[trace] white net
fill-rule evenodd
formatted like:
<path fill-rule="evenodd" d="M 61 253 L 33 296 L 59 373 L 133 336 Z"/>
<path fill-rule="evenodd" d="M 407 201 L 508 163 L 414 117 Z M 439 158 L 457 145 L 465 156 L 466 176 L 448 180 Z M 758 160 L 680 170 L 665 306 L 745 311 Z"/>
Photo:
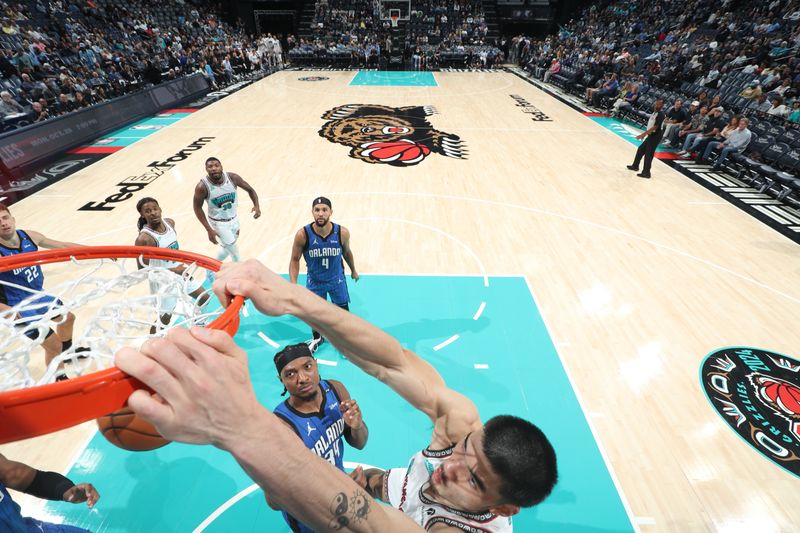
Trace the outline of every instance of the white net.
<path fill-rule="evenodd" d="M 45 283 L 44 290 L 39 291 L 0 279 L 0 289 L 24 295 L 21 301 L 10 309 L 0 312 L 0 391 L 16 389 L 52 382 L 59 374 L 75 377 L 113 366 L 113 355 L 124 346 L 139 347 L 147 338 L 164 335 L 169 329 L 209 323 L 223 311 L 208 289 L 203 290 L 199 277 L 205 275 L 195 264 L 190 265 L 179 275 L 165 266 L 149 266 L 139 269 L 140 259 L 73 259 L 43 268 L 50 282 L 50 268 L 59 272 L 54 272 L 55 284 Z M 51 328 L 56 330 L 65 323 L 71 311 L 76 317 L 72 346 L 55 357 L 44 369 L 37 354 Z"/>

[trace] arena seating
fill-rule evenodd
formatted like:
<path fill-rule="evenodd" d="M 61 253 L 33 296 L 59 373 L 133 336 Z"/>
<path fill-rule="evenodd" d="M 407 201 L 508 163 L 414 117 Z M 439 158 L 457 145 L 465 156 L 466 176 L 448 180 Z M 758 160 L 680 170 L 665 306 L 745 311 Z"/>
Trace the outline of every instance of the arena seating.
<path fill-rule="evenodd" d="M 741 0 L 730 0 L 722 12 L 716 3 L 677 0 L 669 3 L 625 2 L 615 0 L 609 3 L 594 4 L 556 35 L 541 40 L 520 35 L 511 39 L 509 55 L 533 76 L 542 79 L 554 60 L 558 59 L 561 70 L 548 76 L 549 83 L 568 93 L 584 96 L 586 88 L 599 86 L 606 72 L 616 72 L 622 84 L 627 81 L 642 84 L 641 96 L 633 106 L 621 109 L 623 118 L 644 126 L 657 98 L 664 98 L 666 110 L 678 97 L 687 102 L 700 98 L 724 108 L 726 120 L 735 114 L 749 117 L 753 136 L 746 151 L 729 156 L 723 164 L 726 170 L 781 200 L 800 206 L 800 168 L 797 163 L 800 150 L 800 65 L 797 52 L 800 41 L 800 10 L 793 2 L 752 3 Z M 598 111 L 606 110 L 614 99 L 603 98 Z M 776 105 L 769 104 L 777 97 Z"/>
<path fill-rule="evenodd" d="M 0 43 L 0 70 L 3 74 L 0 90 L 8 92 L 15 103 L 0 102 L 0 132 L 67 113 L 76 109 L 138 90 L 144 86 L 199 71 L 203 72 L 212 84 L 225 83 L 261 70 L 263 47 L 259 42 L 246 36 L 242 28 L 228 25 L 207 4 L 199 0 L 192 3 L 182 0 L 166 4 L 152 0 L 25 0 L 17 5 L 1 4 L 4 14 Z"/>

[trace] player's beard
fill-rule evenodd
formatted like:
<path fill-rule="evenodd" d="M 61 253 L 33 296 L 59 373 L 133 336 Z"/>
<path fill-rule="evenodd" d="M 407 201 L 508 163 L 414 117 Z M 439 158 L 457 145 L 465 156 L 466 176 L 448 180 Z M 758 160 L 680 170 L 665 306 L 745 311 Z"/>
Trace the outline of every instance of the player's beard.
<path fill-rule="evenodd" d="M 313 386 L 311 392 L 303 395 L 297 394 L 299 399 L 304 402 L 311 402 L 315 400 L 320 392 L 318 385 L 314 387 Z"/>

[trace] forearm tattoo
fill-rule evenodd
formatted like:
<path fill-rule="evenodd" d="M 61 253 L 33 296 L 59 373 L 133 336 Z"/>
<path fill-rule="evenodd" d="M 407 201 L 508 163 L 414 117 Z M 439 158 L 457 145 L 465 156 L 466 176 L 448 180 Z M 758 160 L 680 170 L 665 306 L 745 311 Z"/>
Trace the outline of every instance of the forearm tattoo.
<path fill-rule="evenodd" d="M 387 485 L 386 487 L 388 474 L 386 471 L 379 469 L 368 469 L 364 471 L 367 482 L 366 491 L 375 499 L 388 503 Z"/>
<path fill-rule="evenodd" d="M 342 530 L 352 525 L 356 525 L 367 519 L 372 501 L 370 497 L 361 490 L 356 490 L 350 498 L 343 492 L 337 493 L 330 505 L 330 510 L 333 516 L 329 524 L 328 529 L 334 531 Z"/>

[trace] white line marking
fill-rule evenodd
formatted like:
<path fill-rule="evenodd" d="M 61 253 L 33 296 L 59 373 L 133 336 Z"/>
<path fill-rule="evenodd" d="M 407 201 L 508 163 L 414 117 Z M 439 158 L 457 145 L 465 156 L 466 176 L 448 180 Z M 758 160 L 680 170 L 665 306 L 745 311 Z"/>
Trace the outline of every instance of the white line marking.
<path fill-rule="evenodd" d="M 193 530 L 193 533 L 199 533 L 203 531 L 214 521 L 229 508 L 246 496 L 260 488 L 257 484 L 253 484 L 238 493 L 224 503 L 213 512 L 199 525 Z"/>
<path fill-rule="evenodd" d="M 239 501 L 259 488 L 258 484 L 252 484 L 236 494 L 220 506 L 214 511 L 194 529 L 192 533 L 201 533 L 213 522 L 227 510 Z M 344 461 L 343 466 L 347 469 L 352 470 L 359 466 L 366 469 L 378 468 L 375 466 L 363 463 Z"/>
<path fill-rule="evenodd" d="M 484 286 L 488 288 L 489 284 L 488 277 L 484 266 L 480 259 L 471 247 L 451 234 L 431 225 L 405 219 L 382 217 L 366 217 L 362 218 L 355 218 L 347 219 L 347 221 L 366 221 L 370 222 L 375 221 L 384 221 L 409 224 L 421 227 L 439 234 L 453 241 L 463 247 L 473 258 L 478 265 L 482 276 L 484 280 Z"/>
<path fill-rule="evenodd" d="M 483 274 L 467 274 L 433 273 L 423 273 L 425 272 L 418 273 L 396 272 L 367 272 L 363 275 L 376 276 L 408 276 L 431 277 L 483 277 Z M 489 278 L 521 278 L 520 274 L 487 274 Z"/>
<path fill-rule="evenodd" d="M 606 466 L 622 502 L 630 522 L 633 526 L 635 531 L 640 531 L 629 503 L 624 492 L 597 432 L 592 422 L 592 418 L 587 415 L 587 410 L 578 389 L 564 360 L 557 345 L 556 346 L 556 351 L 568 380 L 586 420 Z M 525 275 L 524 279 L 544 324 L 550 339 L 553 339 L 552 329 L 551 329 L 530 283 L 529 279 Z"/>
<path fill-rule="evenodd" d="M 368 196 L 411 197 L 434 198 L 463 201 L 521 210 L 572 222 L 605 231 L 637 241 L 649 244 L 657 248 L 671 252 L 677 255 L 697 262 L 722 272 L 727 273 L 743 281 L 757 286 L 796 303 L 800 303 L 800 297 L 796 297 L 758 281 L 753 278 L 671 246 L 663 244 L 627 231 L 569 215 L 532 207 L 505 202 L 465 196 L 433 194 L 429 193 L 374 191 L 363 192 L 355 191 L 344 191 L 335 193 L 339 196 Z M 318 191 L 312 191 L 308 193 L 285 195 L 278 195 L 264 199 L 264 201 L 293 200 L 315 197 Z M 91 242 L 99 237 L 129 230 L 127 225 L 91 236 L 82 238 L 78 242 Z M 174 217 L 194 215 L 192 210 L 172 215 Z M 779 233 L 788 242 L 794 242 Z M 282 240 L 287 240 L 294 237 L 291 235 Z M 489 279 L 485 278 L 485 286 Z M 276 247 L 274 243 L 270 248 Z M 407 275 L 405 274 L 391 274 L 395 275 Z M 608 133 L 615 135 L 612 131 Z"/>
<path fill-rule="evenodd" d="M 474 319 L 472 320 L 478 320 L 478 319 L 482 314 L 486 306 L 486 302 L 482 301 L 477 311 L 472 318 Z"/>
<path fill-rule="evenodd" d="M 274 348 L 278 348 L 279 344 L 277 343 L 262 332 L 258 332 L 258 336 L 265 342 L 269 345 Z"/>
<path fill-rule="evenodd" d="M 326 366 L 338 366 L 338 362 L 322 359 L 316 359 L 317 363 Z"/>
<path fill-rule="evenodd" d="M 437 351 L 443 348 L 456 341 L 460 337 L 457 333 L 445 341 L 441 343 L 433 348 L 434 351 Z"/>
<path fill-rule="evenodd" d="M 488 369 L 490 365 L 486 364 L 477 363 L 473 365 L 475 369 Z"/>

